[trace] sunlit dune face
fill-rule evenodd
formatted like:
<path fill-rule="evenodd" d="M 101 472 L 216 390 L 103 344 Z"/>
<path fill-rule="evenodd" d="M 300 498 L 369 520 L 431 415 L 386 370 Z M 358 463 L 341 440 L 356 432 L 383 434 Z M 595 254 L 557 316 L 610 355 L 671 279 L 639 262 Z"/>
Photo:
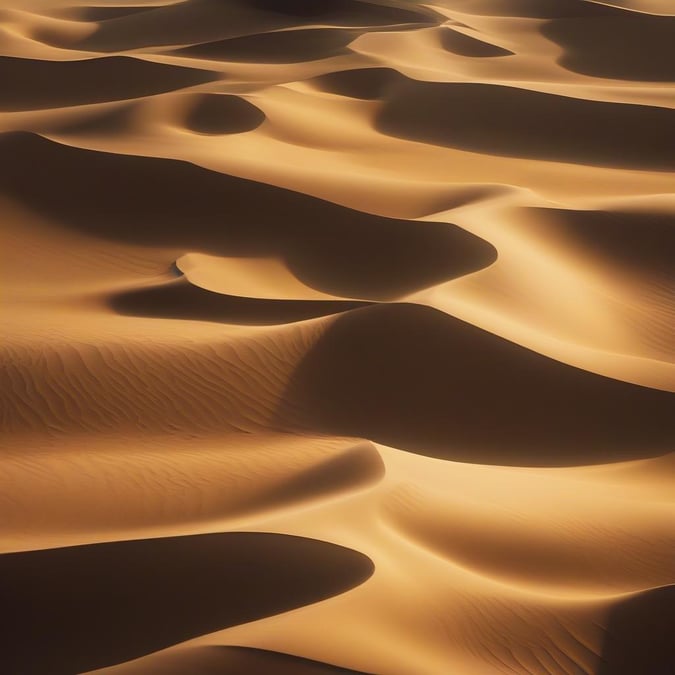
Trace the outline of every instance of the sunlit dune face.
<path fill-rule="evenodd" d="M 0 674 L 213 675 L 227 673 L 429 675 L 658 675 L 672 672 L 675 445 L 675 312 L 673 155 L 674 8 L 663 0 L 113 0 L 0 0 L 0 282 L 1 288 L 0 596 L 8 622 L 1 632 Z"/>

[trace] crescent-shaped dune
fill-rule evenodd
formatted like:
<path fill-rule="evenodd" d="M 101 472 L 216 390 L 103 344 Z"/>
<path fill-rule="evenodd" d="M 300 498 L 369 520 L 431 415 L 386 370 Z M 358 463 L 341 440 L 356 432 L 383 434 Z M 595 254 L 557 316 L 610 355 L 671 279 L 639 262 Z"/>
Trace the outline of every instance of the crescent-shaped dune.
<path fill-rule="evenodd" d="M 658 0 L 0 0 L 0 613 L 0 673 L 10 675 L 361 675 L 664 675 L 675 672 L 675 537 L 675 232 L 672 2 Z"/>

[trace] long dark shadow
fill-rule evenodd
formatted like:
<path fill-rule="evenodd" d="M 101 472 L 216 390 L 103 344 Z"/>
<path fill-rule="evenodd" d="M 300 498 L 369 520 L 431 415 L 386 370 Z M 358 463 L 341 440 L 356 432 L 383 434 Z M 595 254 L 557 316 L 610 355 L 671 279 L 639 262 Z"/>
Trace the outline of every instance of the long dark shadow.
<path fill-rule="evenodd" d="M 417 453 L 451 460 L 508 465 L 555 466 L 590 464 L 655 456 L 672 451 L 675 440 L 675 395 L 605 377 L 561 363 L 436 310 L 412 304 L 388 304 L 359 309 L 337 317 L 295 370 L 277 416 L 281 423 L 315 432 L 361 437 Z"/>
<path fill-rule="evenodd" d="M 123 292 L 109 298 L 109 304 L 114 310 L 123 315 L 219 322 L 233 324 L 256 325 L 274 325 L 288 323 L 334 314 L 370 305 L 366 302 L 333 300 L 286 300 L 247 298 L 222 294 L 197 287 L 184 280 L 180 280 L 165 285 Z"/>
<path fill-rule="evenodd" d="M 92 236 L 131 243 L 233 256 L 280 256 L 302 282 L 330 294 L 372 300 L 389 299 L 487 267 L 497 258 L 493 245 L 458 227 L 447 223 L 415 222 L 367 214 L 300 193 L 203 169 L 187 162 L 111 154 L 68 147 L 31 134 L 13 133 L 0 136 L 0 153 L 13 158 L 11 163 L 0 167 L 0 188 L 8 197 L 50 220 Z"/>
<path fill-rule="evenodd" d="M 0 670 L 23 675 L 70 675 L 130 660 L 197 636 L 313 603 L 346 591 L 364 582 L 375 571 L 371 560 L 359 552 L 316 540 L 277 534 L 243 532 L 108 543 L 0 555 L 0 598 L 6 625 L 0 638 Z"/>

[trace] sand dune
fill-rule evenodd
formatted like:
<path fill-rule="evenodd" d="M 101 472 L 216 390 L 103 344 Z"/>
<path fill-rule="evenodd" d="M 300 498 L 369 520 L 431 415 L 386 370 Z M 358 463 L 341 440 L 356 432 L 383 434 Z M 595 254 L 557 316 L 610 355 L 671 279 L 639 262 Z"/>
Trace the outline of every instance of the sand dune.
<path fill-rule="evenodd" d="M 348 30 L 327 28 L 321 29 L 308 29 L 301 30 L 286 30 L 198 44 L 176 50 L 174 54 L 190 56 L 201 59 L 229 61 L 243 61 L 275 63 L 291 63 L 318 59 L 345 53 L 345 49 L 356 35 Z"/>
<path fill-rule="evenodd" d="M 442 46 L 447 50 L 455 54 L 477 58 L 492 57 L 498 57 L 512 55 L 510 51 L 464 34 L 450 28 L 446 28 L 440 34 Z"/>
<path fill-rule="evenodd" d="M 110 305 L 116 311 L 124 315 L 189 319 L 201 321 L 219 321 L 232 324 L 239 323 L 253 325 L 278 324 L 295 322 L 311 318 L 344 312 L 367 304 L 362 302 L 318 300 L 271 300 L 244 298 L 217 293 L 196 287 L 187 282 L 178 281 L 153 287 L 130 291 L 115 296 L 110 299 Z"/>
<path fill-rule="evenodd" d="M 99 22 L 94 33 L 79 43 L 79 48 L 108 52 L 174 44 L 178 45 L 218 40 L 313 23 L 342 27 L 359 26 L 392 26 L 430 23 L 435 17 L 435 12 L 422 8 L 409 8 L 356 0 L 326 0 L 319 4 L 302 0 L 292 0 L 282 3 L 272 0 L 237 0 L 228 4 L 215 0 L 186 0 L 176 3 Z"/>
<path fill-rule="evenodd" d="M 662 143 L 675 119 L 675 113 L 669 109 L 631 105 L 619 105 L 550 95 L 517 88 L 470 83 L 446 84 L 406 82 L 390 98 L 377 120 L 378 128 L 384 132 L 426 142 L 447 145 L 477 152 L 541 159 L 548 158 L 569 162 L 640 169 L 671 170 L 675 168 L 669 148 Z"/>
<path fill-rule="evenodd" d="M 3 88 L 0 98 L 0 108 L 6 111 L 69 106 L 133 98 L 155 94 L 207 82 L 215 78 L 211 73 L 143 61 L 126 57 L 115 57 L 70 61 L 42 61 L 2 56 L 0 60 L 0 76 L 3 80 L 14 83 L 11 88 Z"/>
<path fill-rule="evenodd" d="M 299 424 L 322 433 L 368 437 L 385 444 L 448 459 L 509 465 L 560 465 L 595 463 L 647 457 L 670 451 L 674 430 L 672 394 L 604 378 L 549 359 L 434 310 L 413 305 L 396 304 L 351 311 L 333 323 L 295 370 L 286 396 L 296 409 L 304 407 Z"/>
<path fill-rule="evenodd" d="M 573 71 L 607 78 L 645 81 L 675 81 L 675 49 L 670 38 L 675 27 L 675 17 L 658 17 L 625 13 L 614 17 L 608 17 L 588 22 L 577 19 L 554 20 L 542 28 L 543 34 L 565 49 L 560 64 Z M 599 32 L 596 25 L 598 20 L 603 21 L 603 31 Z"/>
<path fill-rule="evenodd" d="M 38 212 L 55 216 L 61 223 L 90 234 L 147 246 L 174 246 L 206 252 L 244 256 L 276 254 L 282 256 L 300 280 L 327 293 L 372 299 L 394 297 L 485 267 L 495 261 L 495 249 L 488 243 L 452 225 L 431 222 L 421 227 L 404 220 L 393 220 L 361 213 L 296 193 L 207 171 L 184 163 L 90 152 L 66 147 L 33 136 L 17 134 L 1 139 L 5 151 L 18 159 L 0 178 L 10 196 Z M 35 180 L 34 162 L 38 163 L 43 180 Z M 376 255 L 386 238 L 387 257 Z M 416 263 L 423 257 L 424 269 Z"/>
<path fill-rule="evenodd" d="M 0 673 L 44 675 L 86 673 L 181 675 L 253 673 L 413 675 L 664 675 L 673 671 L 675 410 L 673 127 L 673 6 L 665 0 L 118 0 L 0 0 L 0 286 L 0 602 L 6 621 L 0 635 Z"/>
<path fill-rule="evenodd" d="M 240 133 L 252 130 L 259 126 L 265 119 L 264 113 L 244 99 L 234 96 L 205 94 L 198 97 L 194 105 L 190 110 L 185 123 L 187 128 L 200 133 L 217 134 Z"/>
<path fill-rule="evenodd" d="M 365 581 L 373 572 L 372 563 L 364 555 L 321 542 L 275 534 L 229 533 L 112 543 L 4 555 L 0 560 L 3 582 L 12 588 L 4 597 L 4 609 L 13 619 L 9 634 L 4 635 L 3 661 L 10 672 L 39 673 L 43 672 L 64 673 L 81 672 L 125 661 L 206 632 L 255 619 L 323 599 Z"/>
<path fill-rule="evenodd" d="M 179 675 L 187 672 L 198 673 L 202 675 L 220 675 L 224 673 L 247 672 L 273 672 L 279 675 L 356 675 L 356 671 L 344 669 L 329 664 L 277 652 L 234 646 L 236 647 L 214 647 L 192 648 L 168 655 L 149 657 L 117 667 L 101 669 L 96 672 L 125 675 L 132 675 L 136 673 L 161 672 L 167 675 Z"/>

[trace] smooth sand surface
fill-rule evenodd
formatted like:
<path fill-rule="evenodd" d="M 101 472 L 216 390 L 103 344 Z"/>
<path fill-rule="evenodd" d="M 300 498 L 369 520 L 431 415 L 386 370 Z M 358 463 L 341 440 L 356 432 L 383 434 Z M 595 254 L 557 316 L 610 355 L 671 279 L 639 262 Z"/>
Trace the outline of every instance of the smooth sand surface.
<path fill-rule="evenodd" d="M 667 0 L 157 0 L 0 0 L 1 441 L 0 464 L 0 672 L 10 675 L 241 675 L 245 673 L 421 675 L 665 675 L 675 668 L 673 641 L 675 561 L 675 195 L 673 191 L 673 8 Z"/>

